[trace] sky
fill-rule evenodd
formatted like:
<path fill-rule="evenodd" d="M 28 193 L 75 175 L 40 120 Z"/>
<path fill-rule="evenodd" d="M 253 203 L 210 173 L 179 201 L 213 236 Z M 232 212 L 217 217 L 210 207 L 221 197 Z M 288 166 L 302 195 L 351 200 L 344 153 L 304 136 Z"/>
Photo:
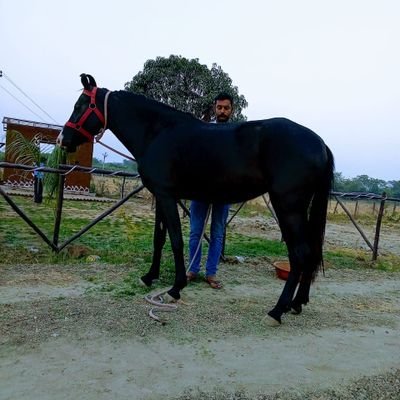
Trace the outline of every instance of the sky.
<path fill-rule="evenodd" d="M 280 0 L 221 0 L 217 1 L 161 0 L 68 1 L 42 0 L 0 0 L 0 70 L 4 72 L 0 80 L 0 119 L 7 117 L 62 124 L 68 120 L 81 89 L 79 74 L 84 72 L 95 76 L 98 86 L 118 91 L 139 72 L 147 60 L 174 55 L 197 59 L 209 67 L 216 62 L 228 74 L 250 104 L 243 112 L 249 120 L 286 117 L 311 129 L 321 136 L 334 153 L 337 172 L 348 178 L 364 175 L 383 180 L 400 180 L 400 49 L 400 2 L 396 0 Z M 106 161 L 122 161 L 121 157 L 97 144 L 93 156 Z M 102 140 L 119 151 L 128 152 L 108 130 Z M 12 82 L 41 108 L 37 107 L 15 87 Z M 1 130 L 0 141 L 5 138 Z"/>

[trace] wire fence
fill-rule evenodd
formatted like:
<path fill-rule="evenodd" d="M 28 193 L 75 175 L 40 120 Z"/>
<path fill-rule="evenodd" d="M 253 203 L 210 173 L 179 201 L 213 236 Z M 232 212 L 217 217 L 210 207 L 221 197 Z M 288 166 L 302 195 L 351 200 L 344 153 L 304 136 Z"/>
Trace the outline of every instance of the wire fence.
<path fill-rule="evenodd" d="M 0 162 L 0 168 L 11 168 L 34 172 L 41 172 L 58 174 L 60 178 L 59 183 L 53 235 L 52 239 L 46 236 L 18 206 L 0 185 L 0 193 L 6 201 L 11 207 L 44 241 L 54 251 L 58 253 L 62 250 L 69 244 L 80 237 L 92 227 L 125 203 L 125 202 L 145 188 L 140 183 L 126 195 L 122 189 L 121 199 L 109 208 L 74 235 L 59 245 L 59 236 L 63 206 L 64 194 L 64 185 L 66 176 L 74 171 L 97 175 L 125 178 L 140 179 L 139 174 L 125 171 L 113 171 L 100 168 L 84 167 L 77 165 L 60 164 L 58 168 L 40 167 L 4 162 Z M 379 241 L 382 222 L 387 202 L 393 202 L 393 213 L 396 213 L 396 207 L 399 203 L 400 199 L 387 197 L 385 193 L 380 194 L 370 193 L 360 193 L 358 192 L 346 193 L 332 191 L 331 194 L 331 201 L 335 199 L 336 203 L 333 213 L 338 212 L 339 205 L 348 217 L 372 252 L 372 260 L 375 261 L 378 256 Z M 373 241 L 369 240 L 367 236 L 362 229 L 356 220 L 359 204 L 362 201 L 374 202 L 374 215 L 376 206 L 376 216 L 375 233 Z M 268 198 L 264 195 L 263 200 L 274 218 L 276 218 L 273 208 Z M 350 200 L 356 205 L 351 212 L 345 202 Z M 243 202 L 227 223 L 227 226 L 244 205 Z M 181 201 L 177 203 L 186 211 L 184 212 L 189 213 L 185 205 Z"/>

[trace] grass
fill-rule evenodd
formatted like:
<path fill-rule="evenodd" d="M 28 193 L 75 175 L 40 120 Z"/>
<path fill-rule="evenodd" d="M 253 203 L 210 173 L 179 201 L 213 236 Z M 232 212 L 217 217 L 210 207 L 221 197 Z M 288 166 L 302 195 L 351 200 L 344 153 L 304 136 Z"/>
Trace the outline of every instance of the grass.
<path fill-rule="evenodd" d="M 236 256 L 238 255 L 246 257 L 259 257 L 267 255 L 273 257 L 287 257 L 287 250 L 285 244 L 282 242 L 273 240 L 269 240 L 261 238 L 250 237 L 239 234 L 227 234 L 226 256 Z"/>
<path fill-rule="evenodd" d="M 371 268 L 388 272 L 400 272 L 400 257 L 393 255 L 381 255 L 375 262 L 371 261 L 371 252 L 363 250 L 346 249 L 343 248 L 339 249 L 326 251 L 324 257 L 325 259 L 337 268 L 355 269 L 360 268 Z"/>
<path fill-rule="evenodd" d="M 0 260 L 3 265 L 44 263 L 55 264 L 85 264 L 94 260 L 107 264 L 120 265 L 133 264 L 139 273 L 146 271 L 151 262 L 153 233 L 153 212 L 147 206 L 147 213 L 136 211 L 134 201 L 127 209 L 125 206 L 120 208 L 93 227 L 71 246 L 82 246 L 85 251 L 81 254 L 75 254 L 64 251 L 56 255 L 9 206 L 6 202 L 0 200 Z M 282 242 L 255 237 L 251 237 L 238 233 L 233 233 L 228 230 L 225 252 L 226 256 L 243 256 L 247 258 L 268 256 L 274 259 L 287 257 L 286 246 Z M 332 265 L 339 268 L 374 268 L 386 271 L 400 271 L 400 257 L 392 256 L 380 256 L 375 264 L 370 262 L 371 252 L 339 248 L 325 252 L 325 259 Z M 90 222 L 110 206 L 106 203 L 67 201 L 64 205 L 59 244 L 61 243 Z M 48 201 L 38 206 L 30 199 L 22 197 L 14 197 L 13 199 L 35 223 L 51 240 L 54 223 L 54 203 Z M 168 239 L 163 254 L 163 270 L 167 271 L 165 280 L 170 280 L 174 272 L 173 257 Z M 134 277 L 128 275 L 122 289 L 128 291 L 138 290 L 134 283 Z M 258 211 L 257 206 L 246 205 L 240 216 L 254 216 Z M 184 218 L 182 223 L 186 252 L 189 232 L 188 218 Z M 104 287 L 104 291 L 116 289 Z"/>

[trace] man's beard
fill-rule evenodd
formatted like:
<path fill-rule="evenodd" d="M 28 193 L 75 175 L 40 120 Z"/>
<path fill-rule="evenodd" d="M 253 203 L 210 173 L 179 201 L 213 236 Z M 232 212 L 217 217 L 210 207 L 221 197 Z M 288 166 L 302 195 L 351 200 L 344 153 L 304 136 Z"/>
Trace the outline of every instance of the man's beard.
<path fill-rule="evenodd" d="M 229 117 L 224 115 L 220 115 L 222 116 L 218 116 L 217 115 L 216 120 L 218 123 L 227 122 L 229 119 Z"/>

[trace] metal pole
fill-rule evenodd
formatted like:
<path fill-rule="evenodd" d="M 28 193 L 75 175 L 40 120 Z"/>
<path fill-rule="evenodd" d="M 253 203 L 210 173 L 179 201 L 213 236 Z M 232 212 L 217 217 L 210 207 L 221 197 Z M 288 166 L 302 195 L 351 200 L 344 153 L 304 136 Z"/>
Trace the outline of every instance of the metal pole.
<path fill-rule="evenodd" d="M 61 174 L 59 177 L 57 197 L 56 210 L 54 227 L 53 236 L 53 242 L 54 246 L 58 247 L 59 235 L 61 223 L 64 193 L 65 175 Z M 66 155 L 64 152 L 62 155 L 61 164 L 65 164 L 66 160 Z"/>
<path fill-rule="evenodd" d="M 336 201 L 340 204 L 343 209 L 353 224 L 359 232 L 364 240 L 370 248 L 372 250 L 373 250 L 373 246 L 366 236 L 357 223 L 352 216 L 350 212 L 343 203 L 343 202 L 339 200 L 337 196 L 335 196 Z"/>
<path fill-rule="evenodd" d="M 382 199 L 380 203 L 380 206 L 377 219 L 377 223 L 376 227 L 374 243 L 373 250 L 373 254 L 372 261 L 377 261 L 380 231 L 384 212 L 385 202 L 387 197 L 385 192 L 383 192 L 382 195 Z"/>
<path fill-rule="evenodd" d="M 141 191 L 144 187 L 143 184 L 128 194 L 127 196 L 116 203 L 109 209 L 104 212 L 85 227 L 66 241 L 61 245 L 58 247 L 58 251 L 60 251 L 66 247 L 70 243 L 78 238 L 86 232 L 92 227 L 104 218 L 110 214 L 116 209 L 126 202 L 130 197 Z"/>
<path fill-rule="evenodd" d="M 237 208 L 233 215 L 230 217 L 226 224 L 227 225 L 231 224 L 230 223 L 239 212 L 245 204 L 247 202 L 242 202 L 239 207 L 240 208 Z"/>
<path fill-rule="evenodd" d="M 358 204 L 359 206 L 358 200 L 356 200 L 354 212 L 354 218 L 357 218 L 358 210 Z"/>
<path fill-rule="evenodd" d="M 337 213 L 337 209 L 339 204 L 337 201 L 334 209 L 333 214 L 336 214 Z"/>
<path fill-rule="evenodd" d="M 273 217 L 278 225 L 279 227 L 279 222 L 275 212 L 273 208 L 271 206 L 269 202 L 266 198 L 265 194 L 263 194 L 262 197 L 267 207 L 271 213 Z"/>
<path fill-rule="evenodd" d="M 126 177 L 124 175 L 121 189 L 121 193 L 120 197 L 121 199 L 124 198 L 125 186 L 126 181 Z"/>
<path fill-rule="evenodd" d="M 53 244 L 57 247 L 58 245 L 60 228 L 61 226 L 62 211 L 63 205 L 64 189 L 65 177 L 64 175 L 60 175 L 59 180 L 58 191 L 57 195 L 56 210 L 54 227 L 53 238 Z"/>
<path fill-rule="evenodd" d="M 7 202 L 22 219 L 46 242 L 55 252 L 57 248 L 35 224 L 27 217 L 19 207 L 15 204 L 11 198 L 11 197 L 6 194 L 0 186 L 0 193 L 4 198 Z"/>

